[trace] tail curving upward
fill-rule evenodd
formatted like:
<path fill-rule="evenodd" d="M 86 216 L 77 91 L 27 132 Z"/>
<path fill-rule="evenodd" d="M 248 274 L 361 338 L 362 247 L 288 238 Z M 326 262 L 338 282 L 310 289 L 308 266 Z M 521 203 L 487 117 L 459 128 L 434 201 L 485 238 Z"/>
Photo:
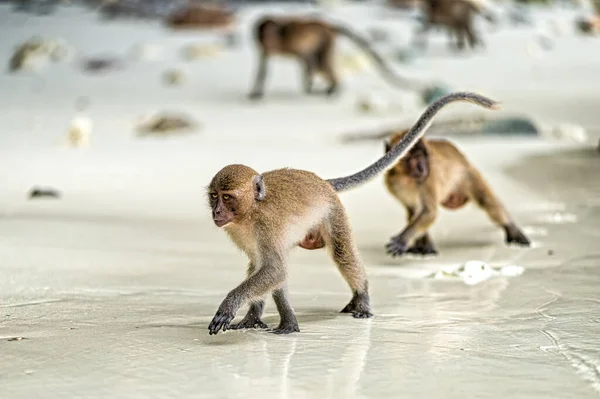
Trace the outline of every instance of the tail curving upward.
<path fill-rule="evenodd" d="M 401 141 L 382 157 L 374 163 L 366 168 L 356 173 L 349 176 L 327 180 L 334 188 L 337 192 L 348 190 L 364 183 L 372 179 L 382 172 L 406 154 L 411 148 L 423 135 L 435 116 L 444 106 L 456 101 L 470 102 L 489 109 L 498 109 L 499 103 L 484 96 L 471 92 L 455 92 L 439 98 L 430 105 L 422 114 Z"/>
<path fill-rule="evenodd" d="M 349 28 L 341 25 L 332 24 L 331 27 L 335 32 L 348 38 L 369 54 L 375 61 L 380 70 L 387 81 L 394 85 L 404 89 L 411 89 L 415 90 L 420 88 L 422 86 L 406 78 L 400 76 L 393 71 L 382 57 L 375 51 L 367 40 L 356 33 Z"/>

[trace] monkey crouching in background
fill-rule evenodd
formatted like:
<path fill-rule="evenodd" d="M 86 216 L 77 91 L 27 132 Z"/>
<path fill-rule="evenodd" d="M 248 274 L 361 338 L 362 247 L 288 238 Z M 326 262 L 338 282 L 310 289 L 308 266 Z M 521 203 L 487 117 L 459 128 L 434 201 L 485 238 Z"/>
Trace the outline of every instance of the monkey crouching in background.
<path fill-rule="evenodd" d="M 299 331 L 298 322 L 288 298 L 286 261 L 289 253 L 294 247 L 303 245 L 308 249 L 326 246 L 336 266 L 352 290 L 352 298 L 341 312 L 350 313 L 356 318 L 367 318 L 372 316 L 369 297 L 367 276 L 356 247 L 346 212 L 337 193 L 360 185 L 372 179 L 406 154 L 428 127 L 436 113 L 444 106 L 455 101 L 466 101 L 491 109 L 497 104 L 488 98 L 472 93 L 457 92 L 440 98 L 432 103 L 406 135 L 398 139 L 386 154 L 370 166 L 350 176 L 325 180 L 311 172 L 286 168 L 260 173 L 245 165 L 229 165 L 220 170 L 213 178 L 208 187 L 208 198 L 215 226 L 223 228 L 231 239 L 249 258 L 247 277 L 243 282 L 227 294 L 208 327 L 210 335 L 217 334 L 220 330 L 268 327 L 261 319 L 266 295 L 271 292 L 280 317 L 280 324 L 271 332 L 285 334 Z M 242 321 L 236 324 L 230 324 L 240 307 L 249 302 L 250 309 Z"/>
<path fill-rule="evenodd" d="M 438 206 L 453 210 L 461 208 L 471 200 L 484 210 L 492 221 L 505 231 L 505 242 L 529 247 L 530 241 L 518 227 L 479 171 L 467 159 L 450 141 L 443 139 L 429 139 L 422 138 L 409 150 L 407 155 L 385 173 L 385 184 L 389 192 L 405 206 L 407 213 L 408 225 L 401 233 L 391 238 L 386 247 L 388 253 L 395 257 L 404 253 L 427 254 L 437 253 L 428 231 L 436 219 Z M 406 130 L 392 136 L 385 144 L 386 153 L 401 140 L 408 131 Z"/>

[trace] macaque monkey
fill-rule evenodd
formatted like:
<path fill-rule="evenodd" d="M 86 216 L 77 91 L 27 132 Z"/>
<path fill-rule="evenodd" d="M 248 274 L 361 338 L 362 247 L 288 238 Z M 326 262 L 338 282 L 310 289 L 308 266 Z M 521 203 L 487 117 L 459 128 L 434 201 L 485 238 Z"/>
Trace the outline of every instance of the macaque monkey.
<path fill-rule="evenodd" d="M 471 200 L 485 211 L 493 222 L 504 230 L 506 243 L 512 243 L 523 246 L 529 246 L 530 242 L 513 220 L 482 175 L 450 141 L 443 139 L 422 138 L 408 151 L 407 155 L 385 172 L 385 183 L 388 191 L 403 204 L 407 211 L 408 225 L 401 233 L 393 237 L 386 246 L 387 252 L 395 257 L 407 253 L 420 254 L 424 255 L 437 253 L 428 231 L 436 218 L 438 206 L 453 210 L 461 208 Z M 408 130 L 394 134 L 385 144 L 385 153 L 389 152 L 398 143 L 403 142 Z"/>
<path fill-rule="evenodd" d="M 487 12 L 479 2 L 475 0 L 424 0 L 424 4 L 425 20 L 422 27 L 417 33 L 417 44 L 423 48 L 426 44 L 425 36 L 433 25 L 437 25 L 446 27 L 451 35 L 456 36 L 456 48 L 460 50 L 464 49 L 465 45 L 465 38 L 467 39 L 470 47 L 473 48 L 484 45 L 483 41 L 476 32 L 473 26 L 473 19 L 476 14 L 480 14 L 490 22 L 494 23 L 495 19 L 491 14 Z"/>
<path fill-rule="evenodd" d="M 249 258 L 247 277 L 243 282 L 227 294 L 208 327 L 210 335 L 217 334 L 220 330 L 267 327 L 261 319 L 266 294 L 271 293 L 280 317 L 280 324 L 272 332 L 280 334 L 299 332 L 298 322 L 288 298 L 286 263 L 290 251 L 304 241 L 306 236 L 312 231 L 323 239 L 335 264 L 352 290 L 352 298 L 341 312 L 350 313 L 356 318 L 368 318 L 372 316 L 369 297 L 367 276 L 354 241 L 347 215 L 337 193 L 358 186 L 372 179 L 404 155 L 423 134 L 437 112 L 446 105 L 455 101 L 471 102 L 489 109 L 495 108 L 496 102 L 475 93 L 457 92 L 440 98 L 429 106 L 409 131 L 381 158 L 365 169 L 347 177 L 325 180 L 308 171 L 286 168 L 260 173 L 247 166 L 237 164 L 224 167 L 213 178 L 208 187 L 207 193 L 215 226 L 224 229 L 231 239 Z M 249 302 L 251 308 L 240 323 L 230 324 L 240 307 Z"/>
<path fill-rule="evenodd" d="M 319 73 L 327 80 L 329 85 L 325 92 L 328 95 L 332 95 L 338 91 L 339 85 L 334 66 L 334 48 L 336 37 L 342 35 L 347 37 L 371 55 L 382 72 L 384 77 L 393 84 L 402 88 L 407 89 L 416 87 L 413 83 L 395 74 L 382 57 L 373 50 L 368 41 L 353 32 L 348 28 L 310 17 L 280 17 L 268 16 L 262 18 L 255 23 L 254 34 L 258 44 L 260 55 L 260 60 L 252 91 L 249 96 L 252 99 L 260 99 L 264 93 L 264 87 L 267 74 L 267 64 L 270 56 L 287 56 L 297 58 L 304 69 L 304 91 L 309 94 L 313 92 L 313 78 L 315 74 Z"/>

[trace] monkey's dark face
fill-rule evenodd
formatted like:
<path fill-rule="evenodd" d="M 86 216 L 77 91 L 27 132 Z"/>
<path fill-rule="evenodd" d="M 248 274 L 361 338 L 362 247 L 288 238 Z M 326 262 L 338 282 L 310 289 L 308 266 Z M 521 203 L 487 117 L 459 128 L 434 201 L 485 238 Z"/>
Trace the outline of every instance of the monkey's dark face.
<path fill-rule="evenodd" d="M 417 149 L 413 151 L 411 151 L 405 160 L 405 164 L 406 170 L 409 176 L 420 182 L 424 181 L 427 177 L 429 172 L 428 157 L 427 152 L 421 149 Z"/>
<path fill-rule="evenodd" d="M 209 190 L 209 200 L 212 211 L 213 221 L 217 227 L 223 227 L 232 222 L 234 222 L 239 215 L 240 209 L 239 202 L 236 193 L 227 191 L 217 190 Z"/>
<path fill-rule="evenodd" d="M 262 180 L 262 176 L 252 169 L 243 165 L 229 165 L 216 174 L 212 180 L 208 188 L 208 198 L 212 213 L 213 221 L 217 227 L 223 227 L 231 223 L 239 222 L 245 219 L 247 215 L 251 212 L 256 201 L 261 201 L 264 197 L 265 192 Z"/>

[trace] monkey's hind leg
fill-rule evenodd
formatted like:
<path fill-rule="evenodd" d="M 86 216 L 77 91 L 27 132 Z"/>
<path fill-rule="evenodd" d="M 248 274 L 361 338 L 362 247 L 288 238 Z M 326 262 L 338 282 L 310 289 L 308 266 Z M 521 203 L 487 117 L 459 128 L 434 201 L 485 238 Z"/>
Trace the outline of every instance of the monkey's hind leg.
<path fill-rule="evenodd" d="M 259 328 L 263 329 L 269 327 L 261 319 L 265 303 L 264 300 L 259 300 L 251 303 L 247 314 L 240 323 L 231 324 L 228 328 L 234 330 L 241 329 L 254 329 Z"/>
<path fill-rule="evenodd" d="M 476 202 L 488 215 L 491 220 L 497 225 L 503 228 L 505 232 L 505 242 L 508 244 L 515 244 L 523 246 L 530 246 L 530 241 L 514 222 L 509 215 L 482 176 L 477 171 L 471 171 L 472 194 Z"/>
<path fill-rule="evenodd" d="M 264 93 L 264 89 L 267 72 L 268 55 L 263 51 L 260 55 L 259 65 L 251 93 L 249 94 L 249 98 L 253 100 L 259 99 L 263 97 Z"/>
<path fill-rule="evenodd" d="M 423 255 L 433 255 L 438 254 L 438 252 L 434 245 L 430 236 L 427 232 L 422 237 L 418 238 L 412 246 L 408 248 L 406 252 L 409 253 Z"/>
<path fill-rule="evenodd" d="M 332 43 L 328 43 L 323 46 L 323 48 L 318 51 L 317 55 L 317 59 L 318 67 L 320 71 L 323 75 L 325 79 L 329 82 L 329 85 L 325 92 L 327 96 L 331 96 L 339 92 L 339 84 L 334 66 L 333 47 Z"/>
<path fill-rule="evenodd" d="M 272 295 L 280 317 L 280 322 L 278 327 L 268 331 L 276 334 L 288 334 L 294 332 L 300 332 L 297 320 L 288 298 L 288 293 L 287 284 L 284 284 L 284 286 L 278 289 L 274 290 Z"/>
<path fill-rule="evenodd" d="M 349 222 L 342 204 L 338 202 L 331 212 L 325 236 L 326 245 L 330 252 L 332 258 L 336 264 L 340 272 L 351 288 L 353 296 L 350 302 L 342 309 L 341 313 L 352 313 L 353 318 L 368 318 L 373 317 L 370 308 L 370 298 L 368 292 L 368 282 L 365 270 L 363 266 L 353 239 Z"/>
<path fill-rule="evenodd" d="M 316 62 L 312 56 L 308 56 L 303 58 L 304 66 L 304 74 L 303 78 L 304 90 L 307 94 L 311 94 L 313 91 L 313 85 L 314 77 L 316 70 Z"/>

